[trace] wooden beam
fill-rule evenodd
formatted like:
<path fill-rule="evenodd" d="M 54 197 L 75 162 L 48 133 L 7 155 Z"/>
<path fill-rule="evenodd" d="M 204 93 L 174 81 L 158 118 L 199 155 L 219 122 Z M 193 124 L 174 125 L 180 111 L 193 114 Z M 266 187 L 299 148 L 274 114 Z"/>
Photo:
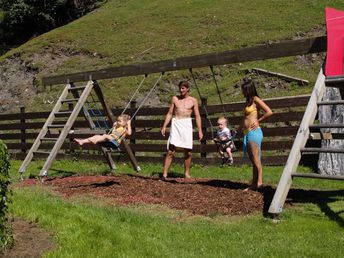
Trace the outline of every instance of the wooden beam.
<path fill-rule="evenodd" d="M 268 212 L 272 214 L 276 214 L 281 213 L 284 204 L 292 182 L 292 173 L 295 172 L 301 158 L 301 154 L 300 150 L 306 145 L 307 140 L 309 137 L 309 126 L 313 123 L 317 113 L 317 104 L 321 99 L 325 90 L 325 77 L 321 68 L 315 86 L 313 90 L 303 118 L 300 125 L 298 132 L 296 136 L 291 150 L 275 193 L 272 201 L 269 208 Z"/>
<path fill-rule="evenodd" d="M 291 56 L 322 52 L 326 51 L 327 42 L 326 41 L 326 36 L 311 38 L 296 40 L 292 40 L 276 43 L 255 46 L 241 49 L 193 56 L 181 57 L 173 59 L 152 62 L 140 64 L 136 64 L 90 71 L 68 74 L 46 77 L 42 79 L 43 85 L 48 85 L 65 84 L 68 80 L 71 82 L 87 81 L 91 78 L 95 80 L 139 75 L 179 70 L 191 68 L 197 68 L 210 66 L 227 64 L 244 62 Z"/>
<path fill-rule="evenodd" d="M 302 79 L 294 77 L 279 73 L 273 72 L 266 70 L 258 68 L 252 68 L 252 72 L 254 72 L 258 74 L 265 75 L 270 77 L 274 77 L 279 78 L 287 82 L 295 82 L 300 85 L 304 86 L 309 84 L 309 81 L 307 80 Z"/>

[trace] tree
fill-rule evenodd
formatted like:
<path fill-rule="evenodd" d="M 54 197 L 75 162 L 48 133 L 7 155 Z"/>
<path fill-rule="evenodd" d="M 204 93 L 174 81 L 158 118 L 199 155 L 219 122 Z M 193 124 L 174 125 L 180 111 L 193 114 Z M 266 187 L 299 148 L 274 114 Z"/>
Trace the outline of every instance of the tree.
<path fill-rule="evenodd" d="M 0 30 L 3 30 L 3 40 L 13 43 L 20 43 L 30 38 L 35 35 L 43 33 L 57 27 L 64 25 L 73 20 L 96 8 L 101 3 L 105 1 L 97 0 L 0 0 L 0 9 L 2 9 L 4 13 L 4 17 L 2 22 L 0 25 Z"/>

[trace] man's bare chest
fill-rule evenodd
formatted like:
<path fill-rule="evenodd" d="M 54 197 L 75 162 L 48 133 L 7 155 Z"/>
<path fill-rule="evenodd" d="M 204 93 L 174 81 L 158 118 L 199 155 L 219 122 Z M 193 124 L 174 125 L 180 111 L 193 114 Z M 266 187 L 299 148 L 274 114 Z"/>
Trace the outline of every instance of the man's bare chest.
<path fill-rule="evenodd" d="M 192 100 L 190 99 L 178 99 L 180 100 L 176 100 L 175 105 L 177 109 L 182 110 L 192 110 L 194 104 Z"/>

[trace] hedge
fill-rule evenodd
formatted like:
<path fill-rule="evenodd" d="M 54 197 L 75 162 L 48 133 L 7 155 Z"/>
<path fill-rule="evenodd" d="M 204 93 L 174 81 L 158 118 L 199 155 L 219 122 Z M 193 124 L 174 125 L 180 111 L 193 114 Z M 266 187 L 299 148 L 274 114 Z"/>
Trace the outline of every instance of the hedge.
<path fill-rule="evenodd" d="M 10 199 L 9 198 L 10 193 L 9 186 L 10 182 L 9 169 L 10 169 L 9 156 L 6 145 L 0 140 L 0 246 L 4 246 L 9 243 L 11 239 L 8 228 L 6 224 L 7 220 L 7 216 L 6 216 Z"/>

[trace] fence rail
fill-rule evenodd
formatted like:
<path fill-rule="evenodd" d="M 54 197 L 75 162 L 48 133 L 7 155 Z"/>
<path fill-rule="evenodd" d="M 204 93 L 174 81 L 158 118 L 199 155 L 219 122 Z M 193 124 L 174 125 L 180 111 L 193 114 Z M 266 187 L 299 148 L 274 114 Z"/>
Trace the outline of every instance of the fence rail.
<path fill-rule="evenodd" d="M 289 97 L 264 100 L 274 111 L 274 115 L 267 122 L 263 124 L 263 129 L 265 138 L 262 147 L 263 154 L 262 161 L 265 165 L 280 165 L 285 163 L 295 135 L 304 112 L 299 110 L 305 108 L 310 97 L 308 96 Z M 167 113 L 168 107 L 163 107 L 159 108 L 142 108 L 138 113 L 135 120 L 132 121 L 133 133 L 130 137 L 130 143 L 136 157 L 139 161 L 162 162 L 166 151 L 166 146 L 165 142 L 168 136 L 164 137 L 160 134 L 159 130 L 163 123 L 164 115 Z M 49 112 L 25 112 L 25 108 L 21 108 L 21 112 L 14 114 L 0 114 L 0 137 L 7 145 L 9 150 L 14 158 L 22 159 L 30 148 L 33 141 L 37 136 L 44 123 L 44 120 L 49 116 Z M 194 141 L 193 157 L 193 163 L 214 164 L 220 162 L 216 155 L 217 150 L 216 146 L 212 141 L 213 136 L 208 118 L 209 118 L 213 125 L 216 125 L 217 116 L 222 115 L 224 108 L 220 105 L 206 106 L 209 117 L 206 116 L 204 110 L 200 108 L 202 116 L 202 125 L 205 130 L 205 141 L 200 142 Z M 73 143 L 72 138 L 81 138 L 90 136 L 90 133 L 78 133 L 78 130 L 74 134 L 70 133 L 67 138 L 61 149 L 61 153 L 57 158 L 68 158 L 72 157 L 80 159 L 100 159 L 101 157 L 94 146 L 85 146 L 86 152 L 80 150 L 80 147 Z M 235 113 L 243 111 L 244 102 L 225 104 L 229 120 L 230 127 L 236 127 L 242 123 L 242 117 Z M 237 165 L 246 162 L 240 152 L 242 148 L 241 138 L 239 138 L 235 141 L 239 151 L 235 156 L 235 161 Z M 87 129 L 89 125 L 80 113 L 80 116 L 74 125 L 75 129 Z M 117 115 L 121 113 L 123 109 L 113 109 L 113 113 Z M 41 145 L 48 148 L 52 148 L 52 144 L 47 142 Z M 127 111 L 128 114 L 134 113 L 135 108 L 132 108 Z M 118 156 L 125 161 L 126 155 L 122 154 Z M 197 139 L 198 134 L 194 132 L 194 139 Z M 67 115 L 61 115 L 61 119 L 67 117 Z M 54 133 L 50 136 L 54 138 Z"/>

